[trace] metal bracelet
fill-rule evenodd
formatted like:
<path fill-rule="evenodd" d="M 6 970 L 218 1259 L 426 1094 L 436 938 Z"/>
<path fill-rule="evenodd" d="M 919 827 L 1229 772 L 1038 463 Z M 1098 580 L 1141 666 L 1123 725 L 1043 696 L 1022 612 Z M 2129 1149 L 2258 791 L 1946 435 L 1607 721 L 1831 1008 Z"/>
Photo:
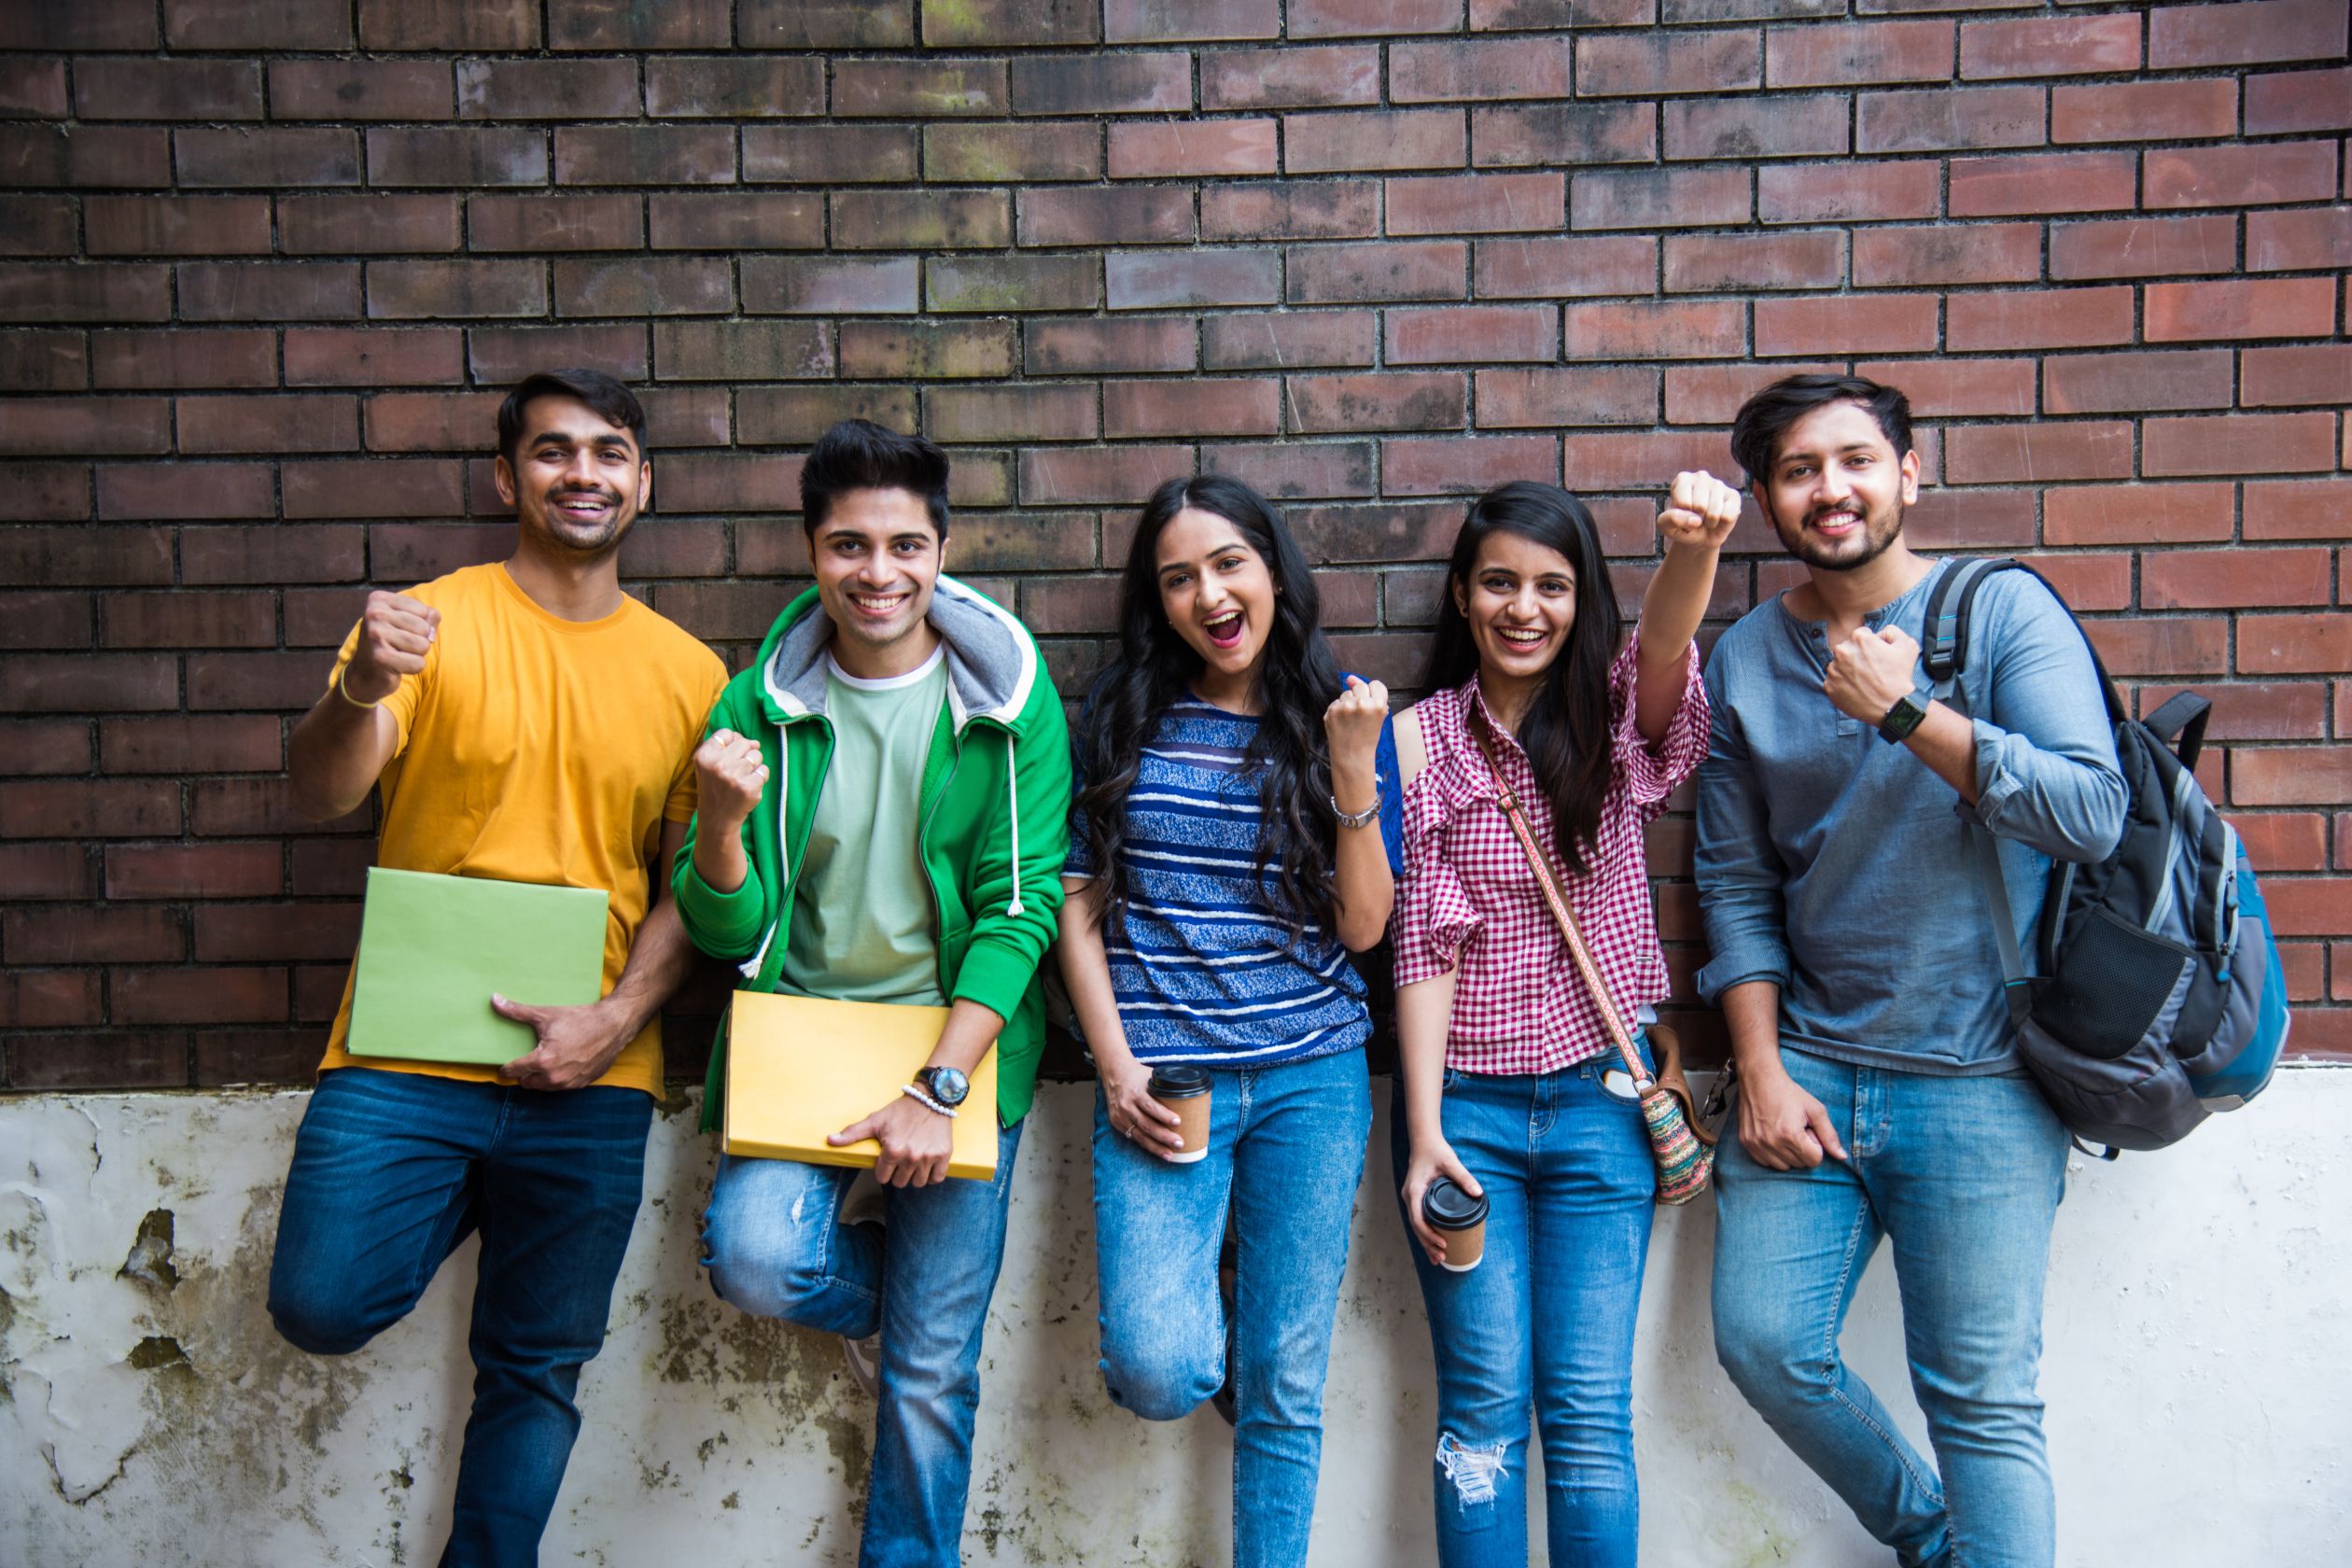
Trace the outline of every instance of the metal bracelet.
<path fill-rule="evenodd" d="M 1335 794 L 1328 797 L 1331 808 L 1341 827 L 1353 829 L 1367 826 L 1376 819 L 1381 802 L 1377 788 L 1372 804 L 1360 812 L 1349 813 L 1339 807 Z"/>

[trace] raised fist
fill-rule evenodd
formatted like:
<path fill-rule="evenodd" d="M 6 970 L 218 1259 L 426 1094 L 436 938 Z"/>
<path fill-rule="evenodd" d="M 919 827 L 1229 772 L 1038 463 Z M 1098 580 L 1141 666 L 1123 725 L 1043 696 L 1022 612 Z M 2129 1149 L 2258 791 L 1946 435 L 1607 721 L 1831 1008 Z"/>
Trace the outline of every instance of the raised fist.
<path fill-rule="evenodd" d="M 441 618 L 437 609 L 404 595 L 380 590 L 370 594 L 361 618 L 357 643 L 342 678 L 344 693 L 358 703 L 373 704 L 392 695 L 406 676 L 422 672 Z"/>
<path fill-rule="evenodd" d="M 1739 492 L 1702 470 L 1677 473 L 1673 483 L 1667 505 L 1658 515 L 1658 530 L 1670 547 L 1676 545 L 1718 550 L 1738 521 L 1742 503 Z"/>
<path fill-rule="evenodd" d="M 727 829 L 737 828 L 757 805 L 770 775 L 757 740 L 722 728 L 705 739 L 693 757 L 698 778 L 697 811 L 708 825 Z"/>
<path fill-rule="evenodd" d="M 1366 682 L 1353 675 L 1346 677 L 1346 690 L 1325 709 L 1324 721 L 1329 754 L 1335 774 L 1352 764 L 1367 774 L 1372 771 L 1381 725 L 1389 711 L 1389 693 L 1383 682 Z"/>

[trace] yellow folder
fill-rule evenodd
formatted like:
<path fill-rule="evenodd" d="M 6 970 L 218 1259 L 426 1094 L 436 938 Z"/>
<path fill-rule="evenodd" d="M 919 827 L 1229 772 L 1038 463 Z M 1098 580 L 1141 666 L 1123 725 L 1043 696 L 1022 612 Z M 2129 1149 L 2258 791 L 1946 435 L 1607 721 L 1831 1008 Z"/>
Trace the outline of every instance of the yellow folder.
<path fill-rule="evenodd" d="M 722 1144 L 729 1155 L 871 1169 L 881 1152 L 872 1139 L 839 1147 L 828 1146 L 826 1137 L 867 1116 L 899 1097 L 936 1045 L 949 1009 L 736 991 L 731 1004 Z M 970 1075 L 971 1090 L 951 1127 L 950 1176 L 992 1180 L 997 1169 L 998 1136 L 995 1046 L 993 1043 Z"/>

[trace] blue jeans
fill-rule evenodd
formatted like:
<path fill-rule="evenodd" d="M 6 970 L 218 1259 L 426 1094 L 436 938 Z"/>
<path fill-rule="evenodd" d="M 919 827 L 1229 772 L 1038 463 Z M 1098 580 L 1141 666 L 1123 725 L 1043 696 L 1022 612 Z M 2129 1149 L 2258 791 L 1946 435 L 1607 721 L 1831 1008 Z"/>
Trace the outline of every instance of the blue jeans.
<path fill-rule="evenodd" d="M 602 1347 L 613 1289 L 639 1203 L 651 1099 L 637 1090 L 605 1086 L 553 1092 L 371 1069 L 345 1067 L 321 1077 L 297 1135 L 271 1270 L 268 1309 L 282 1337 L 311 1354 L 349 1354 L 410 1312 L 450 1252 L 478 1229 L 481 1245 L 469 1342 L 476 1371 L 474 1400 L 463 1438 L 445 1565 L 533 1565 L 581 1421 L 573 1400 L 581 1369 Z"/>
<path fill-rule="evenodd" d="M 922 1188 L 886 1188 L 888 1229 L 839 1224 L 838 1215 L 857 1170 L 779 1160 L 721 1156 L 705 1222 L 705 1264 L 718 1295 L 744 1311 L 858 1339 L 880 1333 L 878 1412 L 860 1556 L 861 1568 L 951 1568 L 959 1561 L 985 1322 L 1002 1258 L 1010 1187 L 1020 1134 L 1018 1124 L 1001 1129 L 997 1175 L 989 1182 L 957 1177 Z M 994 1106 L 975 1105 L 967 1114 L 994 1115 Z"/>
<path fill-rule="evenodd" d="M 1782 1057 L 1794 1081 L 1821 1101 L 1851 1158 L 1806 1170 L 1770 1170 L 1739 1148 L 1735 1117 L 1720 1146 L 1713 1316 L 1719 1360 L 1750 1403 L 1907 1568 L 2048 1568 L 2055 1557 L 2054 1499 L 2036 1389 L 2045 1273 L 2068 1145 L 2064 1130 L 2030 1080 L 2022 1076 L 1950 1077 L 1855 1067 L 1786 1049 Z M 1859 1280 L 1883 1236 L 1892 1242 L 1911 1375 L 1938 1463 L 1931 1467 L 1902 1436 L 1871 1390 L 1841 1361 L 1837 1339 Z"/>
<path fill-rule="evenodd" d="M 1212 1070 L 1209 1151 L 1198 1163 L 1169 1164 L 1111 1129 L 1101 1091 L 1095 1097 L 1094 1167 L 1103 1377 L 1112 1400 L 1148 1420 L 1175 1420 L 1208 1399 L 1225 1381 L 1230 1332 L 1236 1407 L 1233 1560 L 1238 1568 L 1305 1563 L 1319 1476 L 1323 1389 L 1356 1191 L 1363 1169 L 1372 1111 L 1364 1053 L 1351 1049 L 1293 1064 L 1235 1071 Z M 1229 1204 L 1238 1243 L 1233 1323 L 1227 1325 L 1216 1277 Z"/>
<path fill-rule="evenodd" d="M 1438 1435 L 1434 1465 L 1437 1546 L 1443 1568 L 1522 1568 L 1526 1561 L 1526 1448 L 1531 1405 L 1542 1440 L 1550 1561 L 1580 1568 L 1633 1568 L 1640 1512 L 1631 1413 L 1635 1321 L 1652 1222 L 1655 1174 L 1639 1103 L 1602 1085 L 1614 1055 L 1539 1076 L 1447 1072 L 1441 1108 L 1443 1132 L 1491 1203 L 1481 1263 L 1459 1274 L 1433 1266 L 1407 1230 L 1431 1326 L 1438 1381 Z M 1392 1127 L 1396 1170 L 1408 1165 L 1409 1139 L 1400 1078 Z"/>

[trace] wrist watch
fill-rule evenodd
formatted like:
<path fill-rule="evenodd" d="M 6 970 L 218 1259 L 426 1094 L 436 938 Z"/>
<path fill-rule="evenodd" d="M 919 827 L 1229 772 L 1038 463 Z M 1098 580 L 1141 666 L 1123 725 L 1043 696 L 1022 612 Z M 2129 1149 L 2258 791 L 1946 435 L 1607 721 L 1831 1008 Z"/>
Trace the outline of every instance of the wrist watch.
<path fill-rule="evenodd" d="M 1878 726 L 1877 732 L 1881 738 L 1891 743 L 1899 743 L 1905 740 L 1925 719 L 1926 710 L 1911 693 L 1906 693 L 1892 706 Z"/>
<path fill-rule="evenodd" d="M 970 1094 L 969 1077 L 962 1071 L 947 1065 L 923 1068 L 916 1075 L 916 1082 L 943 1105 L 952 1109 L 960 1105 Z"/>

